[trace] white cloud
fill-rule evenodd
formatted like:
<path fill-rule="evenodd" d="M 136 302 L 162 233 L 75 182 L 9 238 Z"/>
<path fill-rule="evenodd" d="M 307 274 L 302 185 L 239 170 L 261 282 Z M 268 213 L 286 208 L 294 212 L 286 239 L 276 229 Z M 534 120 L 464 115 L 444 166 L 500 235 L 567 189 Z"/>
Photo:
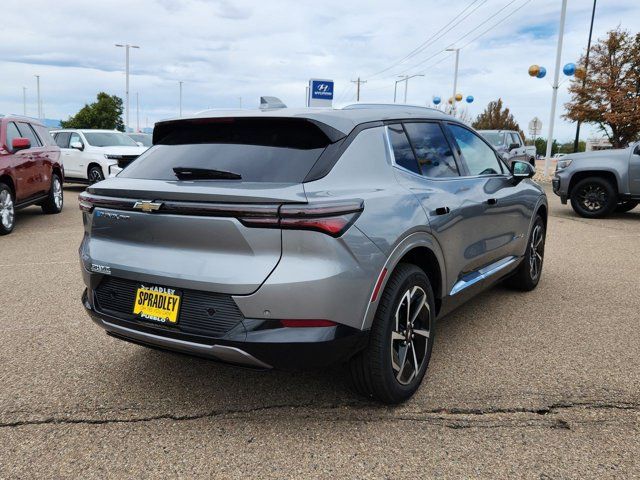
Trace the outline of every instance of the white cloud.
<path fill-rule="evenodd" d="M 352 101 L 356 89 L 349 81 L 359 76 L 369 81 L 362 88 L 363 101 L 392 101 L 395 75 L 405 70 L 409 73 L 422 72 L 426 75 L 409 81 L 408 101 L 424 104 L 435 94 L 447 99 L 452 91 L 453 55 L 439 52 L 451 43 L 460 47 L 527 0 L 516 0 L 501 13 L 497 14 L 510 0 L 477 0 L 471 8 L 481 5 L 466 20 L 459 14 L 472 0 L 323 1 L 161 0 L 87 2 L 72 0 L 2 0 L 0 9 L 3 26 L 0 34 L 0 112 L 22 112 L 22 86 L 28 87 L 28 113 L 35 114 L 35 74 L 41 75 L 44 112 L 48 118 L 67 118 L 102 90 L 124 96 L 123 50 L 112 46 L 116 43 L 138 44 L 142 48 L 131 52 L 131 83 L 132 105 L 135 109 L 135 92 L 139 92 L 142 125 L 178 113 L 178 80 L 184 80 L 183 108 L 186 113 L 213 107 L 235 107 L 242 96 L 244 106 L 257 106 L 259 95 L 276 95 L 292 106 L 302 106 L 308 77 L 335 78 L 338 99 Z M 547 127 L 551 94 L 550 82 L 553 73 L 560 5 L 560 0 L 532 0 L 514 15 L 460 52 L 459 92 L 477 98 L 469 108 L 474 116 L 491 100 L 501 96 L 523 128 L 534 115 L 541 118 Z M 570 0 L 562 62 L 576 61 L 585 49 L 592 3 L 588 0 Z M 596 15 L 594 39 L 619 25 L 630 29 L 640 24 L 640 4 L 635 0 L 599 3 Z M 434 34 L 452 19 L 461 23 L 410 60 L 372 78 L 371 74 L 390 66 Z M 546 66 L 548 73 L 546 80 L 528 78 L 526 71 L 532 62 Z M 565 140 L 572 137 L 575 126 L 559 119 L 555 137 Z M 567 99 L 566 83 L 560 87 L 558 115 Z M 486 19 L 486 24 L 454 43 Z"/>

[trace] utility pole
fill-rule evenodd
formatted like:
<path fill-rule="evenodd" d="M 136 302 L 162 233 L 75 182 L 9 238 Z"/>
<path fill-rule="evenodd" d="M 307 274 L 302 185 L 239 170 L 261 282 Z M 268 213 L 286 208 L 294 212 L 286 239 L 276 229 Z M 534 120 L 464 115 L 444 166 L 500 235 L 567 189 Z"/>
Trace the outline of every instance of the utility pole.
<path fill-rule="evenodd" d="M 140 132 L 139 110 L 139 94 L 140 93 L 136 92 L 136 131 L 139 132 Z"/>
<path fill-rule="evenodd" d="M 548 177 L 551 161 L 551 156 L 553 140 L 553 133 L 559 83 L 559 77 L 562 51 L 563 39 L 567 4 L 567 0 L 563 0 L 562 3 L 557 47 L 555 67 L 551 108 L 546 152 L 545 159 L 544 176 Z"/>
<path fill-rule="evenodd" d="M 25 116 L 27 115 L 26 102 L 26 87 L 22 86 L 23 92 L 23 115 Z"/>
<path fill-rule="evenodd" d="M 357 85 L 357 92 L 356 99 L 359 103 L 360 99 L 360 88 L 361 84 L 367 83 L 367 81 L 364 81 L 359 78 L 361 77 L 358 77 L 357 80 L 353 80 L 350 82 L 358 84 Z"/>
<path fill-rule="evenodd" d="M 242 109 L 242 97 L 240 96 L 238 97 L 239 101 L 239 108 Z"/>
<path fill-rule="evenodd" d="M 405 83 L 404 94 L 404 103 L 407 104 L 408 80 L 415 77 L 422 77 L 426 75 L 422 74 L 415 74 L 413 75 L 403 75 L 399 76 L 400 80 L 397 80 L 394 89 L 394 103 L 396 103 L 397 84 L 404 81 Z"/>
<path fill-rule="evenodd" d="M 40 75 L 35 75 L 37 83 L 37 106 L 38 118 L 41 119 L 42 117 L 42 108 L 40 92 Z"/>
<path fill-rule="evenodd" d="M 584 71 L 584 77 L 582 80 L 582 88 L 584 91 L 585 87 L 586 81 L 589 62 L 589 57 L 594 21 L 597 0 L 594 0 L 593 5 L 589 34 L 588 38 L 588 42 L 585 60 Z M 574 144 L 574 153 L 577 153 L 579 149 L 579 139 L 581 123 L 578 119 L 576 129 L 576 134 Z"/>
<path fill-rule="evenodd" d="M 183 81 L 179 81 L 179 117 L 182 117 L 182 91 Z"/>
<path fill-rule="evenodd" d="M 452 104 L 452 110 L 455 111 L 456 99 L 455 99 L 457 92 L 457 86 L 459 66 L 459 56 L 460 48 L 454 49 L 456 48 L 449 48 L 445 51 L 451 51 L 455 52 L 455 58 L 454 81 L 453 85 Z"/>
<path fill-rule="evenodd" d="M 125 110 L 126 114 L 125 119 L 125 133 L 129 125 L 129 113 L 130 109 L 129 98 L 129 63 L 130 56 L 129 52 L 130 48 L 134 48 L 139 49 L 140 47 L 135 45 L 125 44 L 115 44 L 116 47 L 120 47 L 125 48 L 126 53 L 125 54 L 126 59 L 125 64 L 126 88 L 125 92 L 126 100 Z"/>

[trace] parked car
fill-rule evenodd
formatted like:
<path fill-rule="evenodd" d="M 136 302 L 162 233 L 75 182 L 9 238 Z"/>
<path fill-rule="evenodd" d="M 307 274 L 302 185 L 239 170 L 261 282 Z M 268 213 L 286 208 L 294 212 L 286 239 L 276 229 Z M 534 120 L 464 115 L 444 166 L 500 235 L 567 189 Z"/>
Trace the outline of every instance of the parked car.
<path fill-rule="evenodd" d="M 138 144 L 138 146 L 143 146 L 148 148 L 148 147 L 152 146 L 152 137 L 150 134 L 140 133 L 127 133 L 128 136 Z"/>
<path fill-rule="evenodd" d="M 526 146 L 523 139 L 518 131 L 500 130 L 479 130 L 479 133 L 487 139 L 501 154 L 504 160 L 509 164 L 514 160 L 528 162 L 535 167 L 536 151 L 536 146 Z"/>
<path fill-rule="evenodd" d="M 605 217 L 615 211 L 620 212 L 630 211 L 640 203 L 640 142 L 637 142 L 624 149 L 604 150 L 581 153 L 569 154 L 558 160 L 554 177 L 552 181 L 554 193 L 560 196 L 561 202 L 565 205 L 569 200 L 575 212 L 584 217 L 591 218 Z"/>
<path fill-rule="evenodd" d="M 60 213 L 63 206 L 63 197 L 62 184 L 64 177 L 64 171 L 60 161 L 60 149 L 56 146 L 44 125 L 35 119 L 19 116 L 0 116 L 0 235 L 9 234 L 15 227 L 15 210 L 36 204 L 40 206 L 45 213 L 52 214 Z"/>
<path fill-rule="evenodd" d="M 527 163 L 514 161 L 510 171 L 496 150 L 474 131 L 451 116 L 427 108 L 366 105 L 339 110 L 290 109 L 209 113 L 156 123 L 153 146 L 117 176 L 89 187 L 79 198 L 86 231 L 79 252 L 86 289 L 81 300 L 92 319 L 114 337 L 149 346 L 178 351 L 257 368 L 301 368 L 347 361 L 358 391 L 392 404 L 409 398 L 420 385 L 430 359 L 435 320 L 501 279 L 521 290 L 533 290 L 541 278 L 548 207 L 543 189 L 531 180 L 535 170 Z"/>
<path fill-rule="evenodd" d="M 557 153 L 550 157 L 557 160 L 561 158 L 562 158 L 567 155 L 564 153 Z"/>
<path fill-rule="evenodd" d="M 92 184 L 102 180 L 109 176 L 114 176 L 146 150 L 148 147 L 141 147 L 127 135 L 121 132 L 112 130 L 84 129 L 63 129 L 51 131 L 53 136 L 62 153 L 62 160 L 64 165 L 66 181 L 76 183 L 87 183 Z"/>

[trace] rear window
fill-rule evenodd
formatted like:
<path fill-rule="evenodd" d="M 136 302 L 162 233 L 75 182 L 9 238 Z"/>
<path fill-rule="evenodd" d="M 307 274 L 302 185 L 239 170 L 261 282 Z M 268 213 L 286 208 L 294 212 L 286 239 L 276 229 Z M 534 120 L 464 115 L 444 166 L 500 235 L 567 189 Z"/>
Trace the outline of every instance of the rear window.
<path fill-rule="evenodd" d="M 303 181 L 330 141 L 326 134 L 315 124 L 306 120 L 273 118 L 265 119 L 209 119 L 173 122 L 157 126 L 153 146 L 127 167 L 119 177 L 166 180 L 178 180 L 173 168 L 209 169 L 241 175 L 242 181 L 261 182 L 299 183 Z"/>

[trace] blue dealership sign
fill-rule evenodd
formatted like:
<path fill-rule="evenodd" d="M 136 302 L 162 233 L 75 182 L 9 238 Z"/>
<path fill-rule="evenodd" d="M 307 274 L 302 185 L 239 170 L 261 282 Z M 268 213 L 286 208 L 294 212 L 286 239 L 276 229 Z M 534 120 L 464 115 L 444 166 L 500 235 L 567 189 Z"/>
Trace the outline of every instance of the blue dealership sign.
<path fill-rule="evenodd" d="M 332 80 L 310 79 L 309 84 L 309 106 L 326 107 L 331 107 L 334 94 L 334 83 Z"/>

